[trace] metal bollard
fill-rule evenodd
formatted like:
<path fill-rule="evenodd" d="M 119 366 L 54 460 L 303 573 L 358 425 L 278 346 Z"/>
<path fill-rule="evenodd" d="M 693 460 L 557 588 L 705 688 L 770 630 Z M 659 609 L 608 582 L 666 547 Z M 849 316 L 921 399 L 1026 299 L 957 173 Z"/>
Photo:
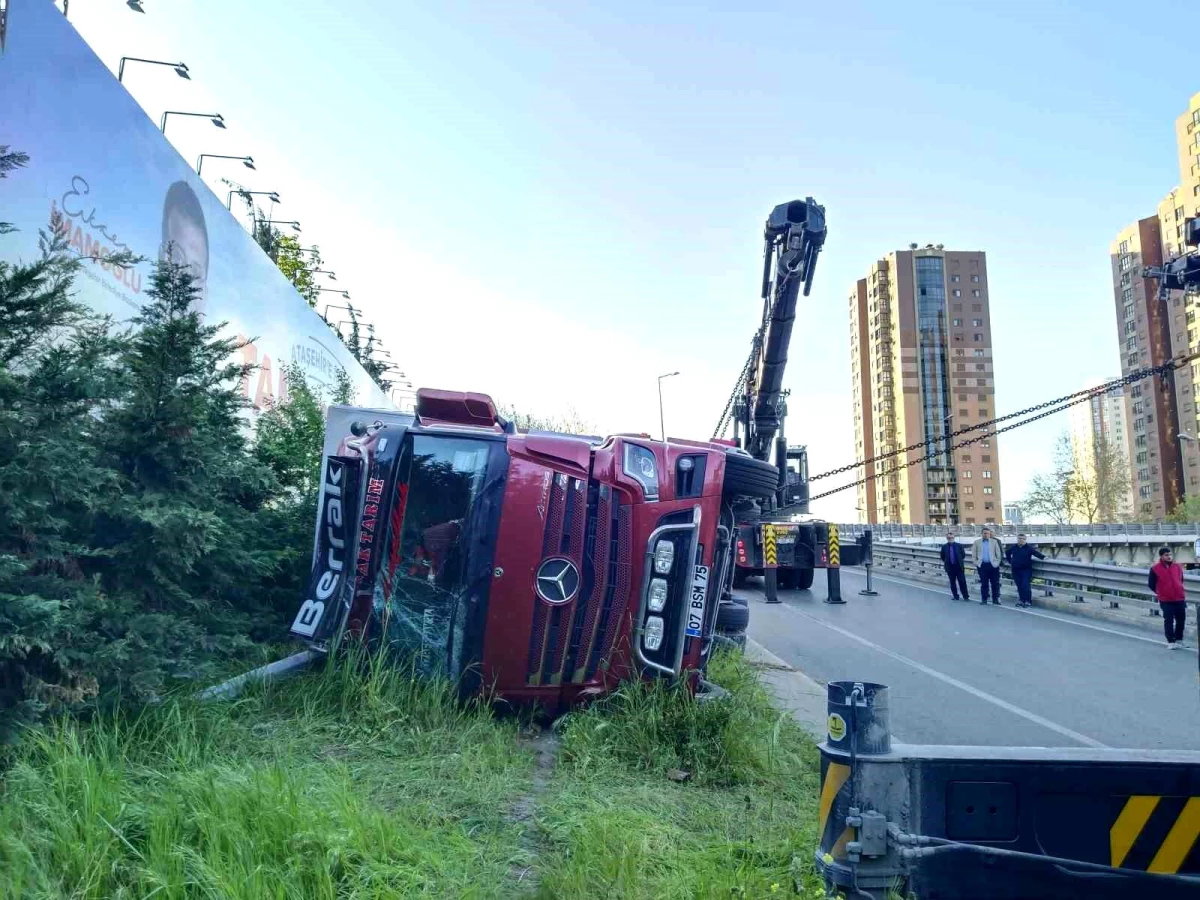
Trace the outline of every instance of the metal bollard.
<path fill-rule="evenodd" d="M 841 594 L 840 575 L 840 539 L 837 526 L 831 522 L 828 526 L 827 545 L 828 561 L 827 566 L 827 582 L 828 594 L 824 602 L 832 604 L 842 604 L 846 602 Z"/>
<path fill-rule="evenodd" d="M 877 596 L 878 592 L 872 589 L 873 547 L 873 535 L 871 529 L 865 529 L 860 539 L 863 565 L 866 571 L 866 587 L 858 593 L 864 596 Z"/>

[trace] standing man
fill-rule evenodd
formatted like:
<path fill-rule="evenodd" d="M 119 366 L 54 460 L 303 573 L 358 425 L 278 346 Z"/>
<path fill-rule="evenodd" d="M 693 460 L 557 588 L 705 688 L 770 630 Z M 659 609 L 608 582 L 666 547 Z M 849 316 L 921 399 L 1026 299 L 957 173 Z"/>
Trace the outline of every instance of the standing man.
<path fill-rule="evenodd" d="M 1186 593 L 1183 578 L 1183 569 L 1173 561 L 1172 551 L 1166 547 L 1159 549 L 1159 562 L 1149 570 L 1148 583 L 1160 605 L 1168 650 L 1182 645 L 1186 614 Z"/>
<path fill-rule="evenodd" d="M 981 587 L 981 603 L 987 606 L 989 599 L 989 587 L 994 605 L 1000 605 L 1000 568 L 1003 558 L 1003 548 L 999 540 L 994 537 L 990 528 L 983 528 L 982 538 L 973 541 L 973 555 L 977 563 Z"/>
<path fill-rule="evenodd" d="M 1029 545 L 1025 534 L 1018 534 L 1017 544 L 1007 549 L 1007 557 L 1018 592 L 1018 607 L 1027 608 L 1032 607 L 1032 598 L 1031 589 L 1033 558 L 1044 559 L 1044 555 L 1036 549 L 1033 545 Z"/>
<path fill-rule="evenodd" d="M 941 559 L 950 584 L 951 593 L 954 600 L 959 600 L 961 591 L 961 599 L 970 600 L 968 587 L 965 575 L 965 548 L 958 544 L 953 532 L 948 532 L 946 536 L 946 543 L 941 547 L 940 552 Z"/>

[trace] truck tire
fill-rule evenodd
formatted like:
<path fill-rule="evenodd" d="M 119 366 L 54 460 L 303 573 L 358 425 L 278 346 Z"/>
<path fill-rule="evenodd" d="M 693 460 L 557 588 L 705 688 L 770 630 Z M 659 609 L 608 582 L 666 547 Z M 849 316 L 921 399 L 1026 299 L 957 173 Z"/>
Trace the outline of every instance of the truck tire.
<path fill-rule="evenodd" d="M 807 590 L 811 588 L 814 578 L 814 569 L 810 568 L 793 570 L 795 574 L 795 588 L 801 590 Z"/>
<path fill-rule="evenodd" d="M 726 497 L 743 497 L 759 499 L 773 498 L 778 487 L 778 470 L 774 465 L 741 453 L 729 452 L 725 458 L 725 468 L 722 492 Z"/>
<path fill-rule="evenodd" d="M 749 625 L 749 611 L 748 606 L 730 602 L 731 603 L 721 603 L 718 608 L 715 626 L 717 633 L 731 634 L 744 632 Z"/>

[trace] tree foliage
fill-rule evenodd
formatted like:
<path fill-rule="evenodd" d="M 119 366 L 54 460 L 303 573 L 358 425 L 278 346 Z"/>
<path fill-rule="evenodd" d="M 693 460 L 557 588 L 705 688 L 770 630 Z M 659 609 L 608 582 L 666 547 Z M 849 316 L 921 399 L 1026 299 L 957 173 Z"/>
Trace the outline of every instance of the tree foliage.
<path fill-rule="evenodd" d="M 1125 502 L 1130 486 L 1130 474 L 1127 455 L 1122 448 L 1099 436 L 1091 447 L 1074 446 L 1069 435 L 1063 432 L 1056 440 L 1052 458 L 1054 470 L 1034 474 L 1022 504 L 1026 513 L 1051 519 L 1055 524 L 1117 522 L 1126 513 Z"/>
<path fill-rule="evenodd" d="M 567 434 L 582 435 L 594 434 L 597 430 L 595 424 L 582 417 L 574 407 L 570 407 L 566 410 L 558 414 L 549 415 L 519 410 L 511 404 L 501 408 L 501 415 L 513 423 L 518 431 L 549 431 Z"/>

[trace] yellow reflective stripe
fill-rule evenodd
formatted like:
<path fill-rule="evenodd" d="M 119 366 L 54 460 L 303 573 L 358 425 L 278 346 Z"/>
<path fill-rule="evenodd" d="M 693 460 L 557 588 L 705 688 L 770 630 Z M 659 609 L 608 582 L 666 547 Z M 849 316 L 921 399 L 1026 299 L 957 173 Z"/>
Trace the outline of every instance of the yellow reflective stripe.
<path fill-rule="evenodd" d="M 848 842 L 852 839 L 853 835 L 852 828 L 845 828 L 829 854 L 835 859 L 841 859 L 847 855 L 846 849 Z"/>
<path fill-rule="evenodd" d="M 1150 873 L 1176 874 L 1183 864 L 1200 834 L 1200 797 L 1191 797 L 1185 805 L 1148 869 Z"/>
<path fill-rule="evenodd" d="M 1110 831 L 1111 866 L 1120 868 L 1161 798 L 1157 796 L 1130 796 Z"/>
<path fill-rule="evenodd" d="M 850 776 L 850 768 L 844 765 L 830 762 L 822 788 L 819 804 L 818 835 L 823 837 L 827 819 L 837 794 Z"/>

